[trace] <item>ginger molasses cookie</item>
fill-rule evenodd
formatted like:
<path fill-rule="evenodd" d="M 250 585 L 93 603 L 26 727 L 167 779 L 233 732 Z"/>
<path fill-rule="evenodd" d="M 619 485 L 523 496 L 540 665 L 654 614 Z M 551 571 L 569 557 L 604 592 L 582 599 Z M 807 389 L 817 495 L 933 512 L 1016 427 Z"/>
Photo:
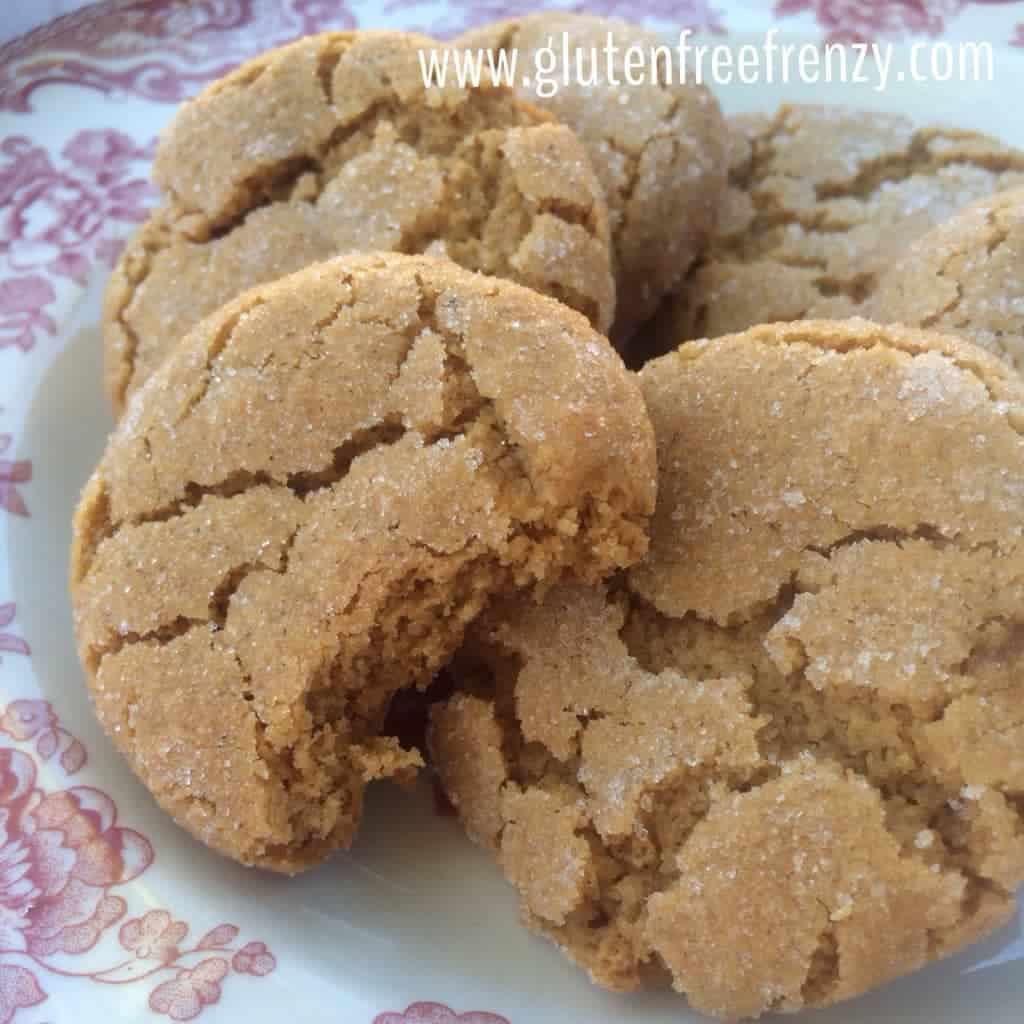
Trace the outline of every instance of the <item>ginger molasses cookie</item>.
<path fill-rule="evenodd" d="M 635 329 L 653 314 L 662 298 L 678 289 L 711 234 L 724 190 L 726 128 L 717 102 L 706 88 L 681 81 L 675 53 L 657 34 L 620 20 L 552 11 L 500 22 L 466 33 L 452 45 L 472 51 L 516 52 L 519 96 L 543 106 L 579 134 L 607 197 L 616 262 L 617 310 L 612 338 L 623 347 Z M 625 77 L 626 54 L 632 47 L 637 63 L 630 66 L 633 85 Z M 606 50 L 609 39 L 616 48 L 609 68 Z M 539 64 L 537 51 L 551 47 Z M 565 66 L 566 45 L 571 58 Z"/>
<path fill-rule="evenodd" d="M 521 897 L 525 918 L 610 989 L 672 983 L 698 1009 L 729 1018 L 835 1003 L 945 955 L 1009 920 L 1024 869 L 1024 391 L 1014 371 L 978 348 L 937 335 L 854 320 L 767 326 L 683 348 L 648 365 L 640 375 L 658 445 L 659 489 L 649 554 L 617 585 L 555 587 L 541 605 L 522 597 L 492 608 L 473 628 L 456 667 L 462 691 L 432 713 L 430 748 L 442 779 L 472 838 L 493 849 Z"/>
<path fill-rule="evenodd" d="M 347 250 L 443 254 L 465 267 L 523 283 L 581 310 L 602 333 L 611 325 L 615 299 L 606 204 L 583 147 L 570 129 L 555 123 L 550 115 L 517 100 L 508 89 L 487 83 L 475 88 L 425 86 L 418 53 L 437 45 L 424 37 L 386 32 L 319 34 L 254 59 L 183 106 L 162 138 L 153 173 L 165 201 L 125 250 L 108 287 L 104 312 L 108 391 L 117 410 L 189 328 L 242 291 Z"/>
<path fill-rule="evenodd" d="M 831 107 L 783 106 L 774 116 L 742 115 L 731 119 L 729 188 L 719 226 L 706 257 L 687 285 L 660 313 L 657 331 L 662 352 L 688 339 L 742 330 L 756 324 L 816 317 L 846 317 L 856 314 L 884 278 L 889 265 L 908 244 L 971 203 L 1002 189 L 1024 184 L 1024 154 L 982 134 L 938 126 L 918 128 L 901 116 Z"/>
<path fill-rule="evenodd" d="M 466 625 L 493 596 L 567 574 L 593 579 L 642 555 L 654 492 L 654 440 L 637 383 L 608 343 L 571 309 L 515 284 L 470 273 L 445 260 L 389 254 L 340 257 L 244 294 L 190 332 L 130 403 L 76 511 L 71 582 L 79 651 L 99 718 L 132 767 L 163 807 L 202 841 L 241 862 L 292 872 L 313 864 L 353 839 L 366 781 L 411 772 L 420 757 L 380 734 L 391 698 L 400 688 L 426 683 L 457 646 Z"/>
<path fill-rule="evenodd" d="M 973 204 L 917 240 L 881 276 L 877 290 L 865 307 L 866 314 L 879 321 L 935 328 L 962 336 L 1004 358 L 1019 370 L 1024 370 L 1024 188 L 1002 192 Z"/>

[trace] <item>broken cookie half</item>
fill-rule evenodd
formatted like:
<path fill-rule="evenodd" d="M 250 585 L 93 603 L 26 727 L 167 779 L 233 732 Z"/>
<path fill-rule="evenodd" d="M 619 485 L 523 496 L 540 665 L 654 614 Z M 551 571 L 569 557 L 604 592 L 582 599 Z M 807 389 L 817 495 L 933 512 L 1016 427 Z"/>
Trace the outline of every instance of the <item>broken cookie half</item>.
<path fill-rule="evenodd" d="M 809 321 L 690 344 L 646 367 L 640 376 L 658 447 L 659 489 L 648 556 L 615 584 L 560 586 L 539 602 L 522 596 L 495 606 L 473 626 L 456 664 L 459 692 L 433 710 L 428 744 L 437 770 L 471 837 L 494 851 L 521 898 L 525 918 L 609 989 L 672 984 L 699 1010 L 730 1018 L 836 1003 L 947 954 L 1009 920 L 1024 869 L 1024 393 L 1014 372 L 980 349 L 933 334 L 857 321 Z"/>
<path fill-rule="evenodd" d="M 654 500 L 654 440 L 638 385 L 607 342 L 576 312 L 519 286 L 470 273 L 447 261 L 396 255 L 343 257 L 246 293 L 193 330 L 131 401 L 75 513 L 71 582 L 78 645 L 99 719 L 162 807 L 208 845 L 242 862 L 291 872 L 316 863 L 354 837 L 366 781 L 414 771 L 420 756 L 381 734 L 391 697 L 402 688 L 426 683 L 459 644 L 465 627 L 494 597 L 568 574 L 594 580 L 641 557 Z"/>

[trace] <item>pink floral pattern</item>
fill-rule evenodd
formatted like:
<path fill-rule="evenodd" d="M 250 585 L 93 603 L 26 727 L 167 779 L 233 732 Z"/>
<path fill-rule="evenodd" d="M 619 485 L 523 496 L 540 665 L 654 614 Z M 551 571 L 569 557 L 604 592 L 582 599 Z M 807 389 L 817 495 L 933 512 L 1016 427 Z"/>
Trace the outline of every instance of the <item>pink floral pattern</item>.
<path fill-rule="evenodd" d="M 275 970 L 276 960 L 263 941 L 234 946 L 239 930 L 234 924 L 219 924 L 190 947 L 184 946 L 191 927 L 165 909 L 153 909 L 123 922 L 117 933 L 118 946 L 130 956 L 116 963 L 73 972 L 53 958 L 89 955 L 128 912 L 128 898 L 119 888 L 139 877 L 153 863 L 153 847 L 143 835 L 118 823 L 117 807 L 107 794 L 86 785 L 46 791 L 39 783 L 36 758 L 47 759 L 62 750 L 58 763 L 67 776 L 76 773 L 85 762 L 85 748 L 61 726 L 52 707 L 47 701 L 17 699 L 0 712 L 0 733 L 19 744 L 35 741 L 35 754 L 13 746 L 0 746 L 0 1024 L 10 1024 L 19 1010 L 37 1005 L 47 998 L 44 981 L 46 974 L 110 985 L 123 985 L 155 980 L 148 1002 L 152 1011 L 176 1021 L 191 1020 L 221 997 L 222 985 L 229 975 L 262 977 Z M 13 605 L 0 605 L 0 625 L 7 626 L 13 619 Z M 3 649 L 29 655 L 23 640 L 18 647 L 8 642 Z M 0 633 L 0 642 L 19 639 Z"/>
<path fill-rule="evenodd" d="M 850 42 L 862 42 L 882 38 L 900 38 L 908 36 L 938 36 L 947 30 L 949 23 L 971 5 L 1000 4 L 1015 0 L 777 0 L 774 9 L 776 16 L 783 17 L 807 12 L 813 14 L 818 24 L 825 30 L 827 41 Z"/>
<path fill-rule="evenodd" d="M 178 103 L 254 54 L 324 28 L 352 28 L 356 23 L 344 0 L 204 0 L 185 4 L 179 0 L 108 0 L 54 21 L 0 49 L 0 110 L 28 112 L 34 91 L 47 84 L 68 83 L 107 94 L 126 94 L 161 103 Z M 116 70 L 109 62 L 118 61 Z"/>
<path fill-rule="evenodd" d="M 46 307 L 56 300 L 56 293 L 52 285 L 45 277 L 34 274 L 0 279 L 0 347 L 13 346 L 25 351 L 31 350 L 39 333 L 55 335 L 57 328 L 56 322 L 46 311 Z"/>
<path fill-rule="evenodd" d="M 27 656 L 31 653 L 30 648 L 26 641 L 13 633 L 0 632 L 0 652 L 13 653 Z M 12 603 L 0 604 L 0 631 L 11 625 L 16 615 L 16 605 Z M 5 731 L 3 720 L 0 718 L 0 729 Z M 0 655 L 0 663 L 2 663 L 2 655 Z"/>
<path fill-rule="evenodd" d="M 13 965 L 0 963 L 0 1024 L 8 1024 L 18 1010 L 36 1005 L 46 999 L 46 994 L 39 986 L 33 973 L 27 969 Z"/>
<path fill-rule="evenodd" d="M 356 23 L 343 0 L 205 0 L 191 4 L 170 0 L 133 0 L 127 3 L 102 2 L 46 25 L 0 48 L 0 110 L 29 113 L 33 92 L 48 84 L 70 84 L 108 94 L 125 93 L 158 102 L 177 103 L 255 53 L 325 27 L 350 28 Z M 56 158 L 22 134 L 0 139 L 0 346 L 27 352 L 46 336 L 56 336 L 55 308 L 61 278 L 82 286 L 96 263 L 112 266 L 129 229 L 144 218 L 157 195 L 146 179 L 156 140 L 141 146 L 120 131 L 79 131 Z M 5 486 L 0 467 L 0 502 L 17 492 Z"/>
<path fill-rule="evenodd" d="M 220 1000 L 221 984 L 229 970 L 227 961 L 220 957 L 212 957 L 201 961 L 195 968 L 179 970 L 175 978 L 164 982 L 155 988 L 149 999 L 149 1005 L 157 1014 L 165 1014 L 175 1021 L 188 1021 L 199 1015 L 204 1007 Z"/>
<path fill-rule="evenodd" d="M 45 958 L 57 953 L 82 954 L 93 947 L 105 929 L 125 913 L 126 902 L 110 890 L 138 876 L 152 862 L 152 848 L 142 835 L 118 826 L 115 804 L 104 794 L 87 786 L 47 792 L 38 787 L 36 763 L 32 756 L 14 748 L 0 748 L 0 964 L 6 966 L 9 954 L 22 954 L 45 966 Z"/>
<path fill-rule="evenodd" d="M 963 0 L 779 0 L 775 6 L 775 12 L 779 17 L 805 12 L 813 13 L 817 21 L 825 30 L 830 41 L 868 41 L 881 37 L 903 35 L 937 35 L 942 31 L 946 20 L 958 14 L 964 5 Z"/>
<path fill-rule="evenodd" d="M 156 197 L 145 176 L 153 151 L 153 144 L 138 146 L 128 135 L 112 130 L 85 130 L 76 134 L 60 152 L 60 164 L 53 160 L 46 149 L 20 134 L 0 140 L 0 306 L 0 345 L 13 345 L 27 352 L 43 333 L 54 335 L 57 326 L 45 308 L 57 298 L 50 278 L 66 278 L 83 285 L 95 261 L 112 265 L 128 227 L 142 220 Z"/>
<path fill-rule="evenodd" d="M 507 1018 L 493 1013 L 478 1011 L 471 1011 L 459 1014 L 446 1005 L 434 1002 L 417 1002 L 410 1005 L 402 1012 L 388 1012 L 377 1015 L 372 1024 L 509 1024 Z"/>
<path fill-rule="evenodd" d="M 426 33 L 436 38 L 449 39 L 472 27 L 492 21 L 518 17 L 535 13 L 542 7 L 533 0 L 471 0 L 447 6 L 439 19 L 436 7 L 426 5 L 422 15 L 416 10 L 417 4 L 402 0 L 385 0 L 383 11 L 400 17 L 409 28 Z M 654 21 L 716 33 L 725 33 L 722 12 L 706 0 L 576 0 L 568 5 L 559 5 L 559 9 L 641 22 Z"/>
<path fill-rule="evenodd" d="M 34 699 L 19 699 L 10 703 L 0 714 L 0 732 L 21 743 L 33 741 L 36 755 L 39 761 L 47 762 L 57 756 L 61 767 L 65 774 L 70 776 L 78 772 L 86 763 L 87 755 L 83 744 L 61 726 L 49 701 Z M 4 609 L 9 608 L 13 611 L 14 605 L 0 606 L 0 625 L 4 625 Z M 21 653 L 29 654 L 28 645 L 16 638 L 9 638 L 22 644 L 24 649 Z M 4 649 L 4 636 L 0 633 L 0 650 Z"/>
<path fill-rule="evenodd" d="M 130 920 L 119 930 L 119 941 L 122 947 L 132 952 L 141 959 L 155 959 L 164 962 L 175 961 L 180 955 L 179 944 L 188 932 L 188 925 L 181 921 L 175 921 L 166 910 L 153 910 L 145 914 L 143 918 Z"/>
<path fill-rule="evenodd" d="M 1024 22 L 1016 25 L 1014 34 L 1010 41 L 1012 46 L 1020 47 L 1024 47 Z"/>
<path fill-rule="evenodd" d="M 247 944 L 232 957 L 232 966 L 238 973 L 246 973 L 258 976 L 263 976 L 271 972 L 276 967 L 276 960 L 263 942 L 255 941 Z"/>
<path fill-rule="evenodd" d="M 19 485 L 27 483 L 31 480 L 32 472 L 31 462 L 27 460 L 12 461 L 0 458 L 0 509 L 17 516 L 29 517 L 29 510 L 18 488 Z M 11 435 L 0 434 L 0 455 L 4 454 L 10 447 L 12 440 Z"/>

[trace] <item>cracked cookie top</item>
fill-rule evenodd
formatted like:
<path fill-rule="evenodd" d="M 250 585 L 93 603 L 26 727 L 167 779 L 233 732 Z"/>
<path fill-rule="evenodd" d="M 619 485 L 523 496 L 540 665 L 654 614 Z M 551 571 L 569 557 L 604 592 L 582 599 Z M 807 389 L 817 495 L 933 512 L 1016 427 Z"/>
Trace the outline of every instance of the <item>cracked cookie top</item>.
<path fill-rule="evenodd" d="M 620 20 L 553 11 L 500 22 L 464 34 L 451 45 L 472 51 L 517 52 L 518 58 L 517 92 L 522 99 L 542 105 L 575 131 L 583 143 L 607 197 L 614 246 L 617 304 L 612 339 L 625 348 L 632 333 L 653 314 L 664 296 L 677 290 L 712 232 L 724 192 L 726 173 L 725 124 L 716 100 L 705 87 L 677 82 L 677 69 L 661 61 L 653 69 L 645 63 L 642 84 L 623 84 L 625 52 L 632 47 L 649 57 L 654 47 L 666 51 L 658 34 Z M 538 96 L 537 51 L 550 46 L 555 58 L 545 80 L 557 82 L 557 91 L 549 97 Z M 563 39 L 572 51 L 588 55 L 579 69 L 563 67 Z M 618 86 L 609 83 L 605 53 L 609 37 L 619 51 L 610 68 Z M 596 50 L 597 63 L 588 58 Z"/>
<path fill-rule="evenodd" d="M 1024 185 L 1024 153 L 982 134 L 938 126 L 919 128 L 898 115 L 814 106 L 782 106 L 774 116 L 742 115 L 730 119 L 729 185 L 718 227 L 707 254 L 685 290 L 660 313 L 657 331 L 663 352 L 688 339 L 740 331 L 759 323 L 821 317 L 844 318 L 860 311 L 906 246 L 971 203 L 1006 188 Z"/>
<path fill-rule="evenodd" d="M 1024 390 L 1014 371 L 978 348 L 931 333 L 853 321 L 768 326 L 683 348 L 648 365 L 640 375 L 658 447 L 659 491 L 648 556 L 615 585 L 557 587 L 540 604 L 521 596 L 493 608 L 473 627 L 455 670 L 460 692 L 432 712 L 429 744 L 439 773 L 471 836 L 495 850 L 532 926 L 552 938 L 599 983 L 616 990 L 670 982 L 700 1010 L 730 1018 L 837 1002 L 957 949 L 1010 919 L 1024 868 Z"/>
<path fill-rule="evenodd" d="M 465 625 L 496 595 L 568 575 L 592 579 L 635 561 L 646 547 L 645 525 L 654 503 L 654 445 L 638 385 L 610 346 L 578 313 L 520 286 L 470 273 L 445 260 L 397 255 L 350 255 L 247 292 L 192 331 L 130 402 L 77 508 L 71 575 L 77 641 L 100 721 L 160 803 L 205 843 L 243 862 L 294 872 L 352 840 L 367 780 L 413 770 L 420 757 L 380 734 L 392 695 L 401 688 L 426 683 L 460 642 Z"/>
<path fill-rule="evenodd" d="M 484 83 L 478 88 L 424 86 L 419 55 L 437 44 L 423 37 L 391 32 L 319 34 L 255 58 L 184 105 L 162 138 L 153 173 L 165 201 L 124 251 L 108 286 L 104 311 L 107 387 L 116 411 L 193 324 L 245 290 L 347 250 L 443 254 L 465 267 L 523 283 L 580 310 L 603 333 L 613 321 L 615 294 L 606 203 L 582 145 L 571 131 L 502 87 Z"/>
<path fill-rule="evenodd" d="M 1024 370 L 1024 221 L 1024 188 L 1007 190 L 973 204 L 909 245 L 901 257 L 886 269 L 872 298 L 864 305 L 865 314 L 876 320 L 938 329 L 961 335 L 1005 359 L 1019 370 Z"/>

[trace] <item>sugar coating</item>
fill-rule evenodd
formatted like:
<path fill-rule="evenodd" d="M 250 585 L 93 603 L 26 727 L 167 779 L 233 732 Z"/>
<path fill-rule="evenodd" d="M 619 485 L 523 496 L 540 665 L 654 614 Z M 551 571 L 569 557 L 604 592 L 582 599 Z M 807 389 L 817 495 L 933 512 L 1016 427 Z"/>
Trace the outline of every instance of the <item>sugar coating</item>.
<path fill-rule="evenodd" d="M 660 311 L 654 332 L 659 350 L 665 352 L 687 339 L 739 331 L 760 323 L 821 317 L 842 318 L 858 314 L 906 246 L 971 203 L 1003 189 L 1024 185 L 1024 153 L 982 134 L 938 126 L 917 129 L 902 116 L 833 107 L 783 105 L 775 115 L 740 115 L 730 119 L 729 185 L 717 232 L 688 286 Z"/>
<path fill-rule="evenodd" d="M 153 172 L 165 200 L 122 254 L 106 292 L 104 314 L 107 387 L 116 411 L 189 328 L 241 292 L 347 250 L 443 254 L 465 267 L 523 283 L 582 311 L 601 332 L 612 324 L 615 296 L 607 207 L 583 146 L 570 129 L 516 99 L 508 89 L 486 83 L 474 89 L 424 87 L 418 53 L 437 45 L 425 37 L 393 32 L 318 34 L 253 59 L 182 106 L 161 141 Z"/>
<path fill-rule="evenodd" d="M 699 1010 L 731 1019 L 838 1002 L 954 951 L 1010 919 L 1024 871 L 1024 537 L 1024 389 L 1011 369 L 972 345 L 935 334 L 853 320 L 775 325 L 684 347 L 647 365 L 640 376 L 658 447 L 659 490 L 648 555 L 614 584 L 555 587 L 542 601 L 520 595 L 492 608 L 473 626 L 454 666 L 459 692 L 432 712 L 429 752 L 473 839 L 492 849 L 520 894 L 524 917 L 608 989 L 673 984 Z"/>
<path fill-rule="evenodd" d="M 660 65 L 658 82 L 650 82 L 650 69 L 645 67 L 643 84 L 613 87 L 607 81 L 603 49 L 609 37 L 620 50 L 613 70 L 619 82 L 624 81 L 623 53 L 633 46 L 647 53 L 664 42 L 658 35 L 623 21 L 584 14 L 548 11 L 472 29 L 451 44 L 472 51 L 517 51 L 520 70 L 532 74 L 538 49 L 553 42 L 557 61 L 551 74 L 560 87 L 551 97 L 538 97 L 535 87 L 518 84 L 518 96 L 548 110 L 575 131 L 585 147 L 608 201 L 613 244 L 618 299 L 612 338 L 624 350 L 634 330 L 651 317 L 664 296 L 677 291 L 711 234 L 726 187 L 725 125 L 717 103 L 706 87 L 672 82 Z M 585 60 L 581 75 L 564 84 L 562 57 L 563 37 L 573 53 L 599 51 L 597 67 Z"/>
<path fill-rule="evenodd" d="M 916 241 L 883 274 L 877 289 L 864 307 L 865 314 L 876 320 L 938 329 L 963 336 L 1010 362 L 1020 371 L 1024 366 L 1024 188 L 1004 191 L 972 204 Z"/>
<path fill-rule="evenodd" d="M 654 444 L 638 385 L 609 344 L 577 313 L 524 287 L 470 273 L 445 260 L 397 255 L 349 255 L 248 292 L 196 327 L 133 397 L 78 505 L 74 530 L 72 592 L 78 648 L 99 718 L 132 767 L 164 808 L 206 844 L 242 862 L 290 872 L 310 866 L 351 841 L 359 819 L 364 785 L 374 777 L 411 775 L 421 758 L 381 733 L 391 699 L 400 688 L 425 684 L 460 642 L 464 628 L 495 595 L 569 576 L 593 579 L 636 560 L 646 548 L 645 525 L 654 503 Z"/>

